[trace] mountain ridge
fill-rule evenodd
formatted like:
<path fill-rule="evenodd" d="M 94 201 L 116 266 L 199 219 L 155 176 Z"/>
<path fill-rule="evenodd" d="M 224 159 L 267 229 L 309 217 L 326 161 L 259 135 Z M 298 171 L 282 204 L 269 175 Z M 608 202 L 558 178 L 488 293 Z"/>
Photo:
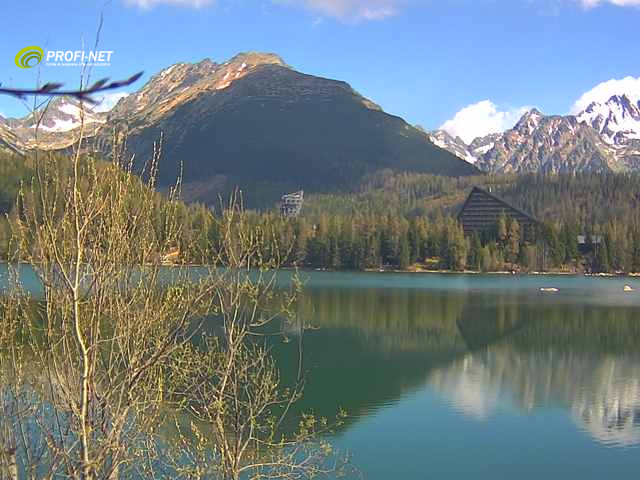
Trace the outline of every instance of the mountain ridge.
<path fill-rule="evenodd" d="M 126 145 L 127 153 L 136 158 L 138 171 L 142 171 L 145 160 L 152 158 L 162 138 L 162 159 L 159 165 L 158 180 L 160 188 L 167 188 L 182 173 L 183 195 L 190 201 L 217 203 L 219 195 L 238 187 L 243 189 L 248 206 L 259 206 L 271 203 L 289 190 L 302 188 L 312 192 L 354 188 L 363 176 L 383 169 L 457 176 L 477 174 L 476 168 L 433 144 L 427 136 L 401 118 L 384 112 L 377 104 L 355 91 L 348 83 L 297 72 L 274 53 L 244 52 L 220 64 L 208 59 L 195 63 L 177 63 L 156 73 L 138 90 L 120 99 L 110 111 L 95 117 L 87 131 L 86 148 L 99 152 L 108 152 L 115 142 Z M 76 130 L 56 127 L 72 125 L 74 120 L 64 117 L 71 109 L 70 103 L 56 105 L 60 117 L 47 120 L 47 135 L 39 135 L 37 140 L 27 141 L 26 134 L 30 132 L 28 121 L 22 121 L 23 144 L 26 148 L 61 149 L 69 147 L 77 139 Z"/>
<path fill-rule="evenodd" d="M 636 104 L 625 94 L 612 96 L 605 102 L 593 102 L 575 115 L 545 115 L 535 108 L 527 111 L 512 128 L 500 133 L 477 138 L 467 145 L 460 139 L 440 142 L 440 146 L 447 149 L 462 159 L 472 159 L 474 165 L 484 171 L 503 173 L 526 173 L 537 172 L 550 173 L 592 171 L 640 171 L 640 101 Z M 435 138 L 448 139 L 439 131 L 429 133 Z"/>

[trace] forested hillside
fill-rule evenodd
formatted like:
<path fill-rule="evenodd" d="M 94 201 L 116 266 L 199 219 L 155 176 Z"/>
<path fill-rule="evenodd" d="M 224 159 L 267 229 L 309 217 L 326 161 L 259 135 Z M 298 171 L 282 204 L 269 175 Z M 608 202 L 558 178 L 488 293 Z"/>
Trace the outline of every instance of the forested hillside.
<path fill-rule="evenodd" d="M 429 268 L 492 270 L 554 270 L 608 272 L 640 271 L 640 174 L 596 174 L 592 173 L 553 175 L 488 175 L 455 179 L 416 174 L 381 174 L 366 178 L 356 194 L 312 195 L 303 208 L 303 221 L 315 226 L 306 261 L 309 265 L 332 268 L 371 268 L 388 267 L 404 269 L 416 264 Z M 481 186 L 531 214 L 541 222 L 535 241 L 525 242 L 518 224 L 510 225 L 506 218 L 489 237 L 464 239 L 455 218 L 473 185 Z M 599 238 L 600 244 L 578 248 L 578 234 L 589 240 Z"/>
<path fill-rule="evenodd" d="M 309 196 L 305 201 L 301 217 L 290 219 L 281 217 L 276 209 L 269 211 L 248 211 L 249 225 L 264 237 L 263 256 L 276 256 L 287 265 L 300 267 L 356 270 L 388 268 L 395 269 L 511 270 L 530 271 L 552 270 L 604 272 L 640 272 L 640 177 L 632 174 L 524 175 L 481 176 L 456 178 L 419 174 L 395 174 L 383 171 L 365 178 L 355 193 L 341 193 Z M 456 215 L 473 185 L 482 186 L 538 218 L 541 222 L 534 239 L 525 239 L 520 225 L 505 218 L 499 219 L 494 230 L 483 236 L 465 237 Z M 192 263 L 209 263 L 217 250 L 220 240 L 214 217 L 225 213 L 200 204 L 173 202 L 172 208 L 178 209 L 182 241 L 176 246 L 181 253 L 177 261 Z M 9 225 L 20 217 L 14 200 L 21 184 L 30 185 L 34 172 L 33 159 L 4 155 L 0 160 L 0 211 L 5 214 L 0 222 L 0 258 L 6 258 L 10 233 Z M 68 159 L 50 154 L 45 161 L 59 165 L 58 181 L 65 181 Z M 162 212 L 167 200 L 158 193 L 157 210 L 148 213 L 162 223 Z M 118 173 L 117 168 L 105 162 L 102 171 L 105 182 Z M 598 244 L 578 245 L 579 234 L 589 240 L 598 239 Z"/>
<path fill-rule="evenodd" d="M 418 174 L 396 174 L 386 171 L 365 178 L 356 193 L 317 195 L 309 196 L 304 209 L 305 216 L 312 217 L 322 214 L 391 213 L 396 215 L 433 217 L 439 214 L 457 214 L 473 186 L 480 186 L 498 195 L 510 203 L 546 222 L 572 223 L 586 230 L 592 225 L 601 224 L 613 219 L 636 218 L 640 207 L 640 174 L 600 174 L 592 173 L 549 175 L 538 174 L 516 175 L 486 175 L 455 178 Z"/>

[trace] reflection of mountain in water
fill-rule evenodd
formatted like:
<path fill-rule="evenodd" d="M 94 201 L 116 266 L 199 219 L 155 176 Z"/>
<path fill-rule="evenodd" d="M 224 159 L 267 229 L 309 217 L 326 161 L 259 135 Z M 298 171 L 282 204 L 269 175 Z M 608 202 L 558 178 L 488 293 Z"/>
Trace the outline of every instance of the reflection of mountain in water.
<path fill-rule="evenodd" d="M 591 436 L 602 443 L 609 445 L 629 446 L 640 443 L 640 356 L 635 356 L 633 361 L 610 358 L 604 358 L 593 376 L 594 381 L 591 389 L 584 389 L 576 395 L 571 406 L 573 416 L 585 429 Z"/>
<path fill-rule="evenodd" d="M 514 404 L 523 411 L 528 412 L 538 407 L 553 405 L 569 408 L 573 417 L 581 427 L 597 440 L 607 444 L 624 445 L 640 443 L 640 355 L 634 354 L 628 357 L 601 355 L 590 355 L 584 352 L 564 352 L 554 348 L 544 352 L 524 351 L 519 352 L 503 346 L 495 346 L 486 351 L 470 353 L 446 366 L 435 370 L 429 376 L 429 384 L 444 395 L 460 413 L 483 419 L 497 412 L 504 403 Z"/>
<path fill-rule="evenodd" d="M 616 307 L 591 305 L 587 308 L 560 298 L 540 301 L 527 293 L 463 292 L 371 288 L 347 289 L 318 288 L 306 290 L 301 313 L 318 328 L 305 337 L 308 379 L 305 397 L 300 408 L 329 416 L 340 406 L 346 408 L 354 421 L 372 410 L 396 402 L 407 393 L 427 384 L 441 392 L 461 413 L 484 419 L 506 404 L 514 405 L 525 413 L 544 406 L 555 406 L 568 409 L 581 427 L 597 440 L 608 444 L 625 445 L 640 443 L 640 354 L 635 352 L 640 339 L 640 307 L 629 305 Z M 281 348 L 283 359 L 289 355 L 287 348 Z"/>
<path fill-rule="evenodd" d="M 479 418 L 485 418 L 495 412 L 505 403 L 514 404 L 523 411 L 528 412 L 538 407 L 553 405 L 568 408 L 579 425 L 595 439 L 603 443 L 621 446 L 640 443 L 640 353 L 636 353 L 640 332 L 637 320 L 637 308 L 569 310 L 564 305 L 552 310 L 548 305 L 533 310 L 540 319 L 532 318 L 526 327 L 495 343 L 468 353 L 446 366 L 429 373 L 429 384 L 442 393 L 460 412 Z"/>

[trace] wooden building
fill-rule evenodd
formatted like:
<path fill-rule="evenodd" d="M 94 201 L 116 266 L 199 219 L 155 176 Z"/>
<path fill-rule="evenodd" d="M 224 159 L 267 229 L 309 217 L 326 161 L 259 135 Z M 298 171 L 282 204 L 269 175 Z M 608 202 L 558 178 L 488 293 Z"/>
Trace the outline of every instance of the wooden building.
<path fill-rule="evenodd" d="M 532 239 L 535 233 L 535 228 L 538 224 L 537 220 L 528 214 L 509 204 L 505 201 L 488 191 L 478 187 L 474 187 L 470 193 L 461 210 L 458 215 L 458 219 L 463 228 L 465 235 L 471 235 L 475 233 L 482 234 L 491 234 L 496 232 L 497 224 L 499 218 L 503 213 L 510 220 L 517 220 L 524 234 L 524 239 Z"/>

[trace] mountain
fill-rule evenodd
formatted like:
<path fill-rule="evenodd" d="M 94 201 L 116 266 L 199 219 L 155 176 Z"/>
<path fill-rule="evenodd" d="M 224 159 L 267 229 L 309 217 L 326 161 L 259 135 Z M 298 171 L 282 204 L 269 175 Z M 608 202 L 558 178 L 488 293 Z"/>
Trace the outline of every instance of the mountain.
<path fill-rule="evenodd" d="M 578 120 L 582 123 L 589 125 L 599 132 L 604 141 L 611 146 L 614 152 L 614 156 L 621 161 L 623 168 L 630 169 L 640 169 L 640 99 L 635 103 L 626 95 L 614 95 L 604 104 L 595 102 L 590 104 L 586 109 L 577 116 Z"/>
<path fill-rule="evenodd" d="M 467 145 L 459 139 L 455 142 L 445 141 L 438 144 L 463 159 L 470 161 L 481 170 L 492 172 L 514 173 L 534 172 L 553 173 L 591 171 L 640 171 L 640 102 L 634 103 L 625 95 L 617 95 L 602 103 L 593 103 L 577 115 L 559 116 L 546 116 L 536 109 L 526 112 L 514 127 L 502 133 L 479 138 Z M 431 134 L 437 138 L 446 138 L 439 130 Z"/>
<path fill-rule="evenodd" d="M 476 138 L 468 145 L 459 137 L 454 137 L 444 130 L 436 130 L 427 134 L 432 142 L 439 147 L 449 151 L 455 155 L 469 163 L 474 164 L 489 150 L 493 147 L 496 141 L 500 138 L 500 134 L 490 134 L 486 136 Z"/>
<path fill-rule="evenodd" d="M 431 142 L 439 147 L 449 151 L 460 158 L 463 159 L 469 163 L 474 163 L 478 160 L 471 152 L 469 146 L 465 144 L 461 138 L 457 136 L 455 138 L 447 132 L 443 130 L 438 130 L 427 134 Z"/>
<path fill-rule="evenodd" d="M 90 137 L 87 148 L 106 152 L 114 138 L 126 139 L 127 152 L 135 157 L 139 171 L 151 158 L 159 145 L 162 153 L 158 173 L 158 186 L 167 189 L 181 173 L 184 200 L 217 203 L 218 195 L 239 187 L 248 206 L 270 205 L 283 194 L 301 188 L 310 192 L 325 192 L 354 189 L 365 175 L 385 169 L 455 176 L 477 174 L 475 167 L 433 144 L 425 134 L 402 119 L 384 112 L 380 107 L 354 90 L 345 82 L 304 74 L 293 69 L 275 54 L 250 52 L 240 54 L 221 64 L 206 59 L 198 63 L 178 63 L 157 73 L 138 91 L 123 98 L 106 114 L 88 110 L 85 115 L 85 134 Z M 37 142 L 32 139 L 34 118 L 12 119 L 8 124 L 28 148 L 63 149 L 77 139 L 78 105 L 67 99 L 57 99 L 50 104 L 43 116 Z"/>
<path fill-rule="evenodd" d="M 159 119 L 164 116 L 177 106 L 188 102 L 203 93 L 214 93 L 228 87 L 236 80 L 243 77 L 259 66 L 268 65 L 278 65 L 289 68 L 277 54 L 252 52 L 237 55 L 228 61 L 221 64 L 216 63 L 209 59 L 205 59 L 198 63 L 180 63 L 172 65 L 153 76 L 139 91 L 120 100 L 111 111 L 109 117 L 113 120 L 124 120 L 132 127 L 141 126 Z"/>
<path fill-rule="evenodd" d="M 578 121 L 591 126 L 598 131 L 606 142 L 612 145 L 622 145 L 635 140 L 640 140 L 640 101 L 635 105 L 627 95 L 613 95 L 606 103 L 593 102 L 582 112 L 577 115 Z"/>
<path fill-rule="evenodd" d="M 39 131 L 49 133 L 53 132 L 55 133 L 68 132 L 78 128 L 81 124 L 81 116 L 84 115 L 84 121 L 85 127 L 96 124 L 101 124 L 105 122 L 106 113 L 94 112 L 90 105 L 86 104 L 82 106 L 79 101 L 66 97 L 54 97 L 51 101 L 41 108 L 38 112 L 19 119 L 7 119 L 8 124 L 17 131 L 33 130 L 39 122 Z"/>
<path fill-rule="evenodd" d="M 87 104 L 81 105 L 79 101 L 66 97 L 55 97 L 37 111 L 22 118 L 10 118 L 6 120 L 6 124 L 21 143 L 23 149 L 27 149 L 41 147 L 49 150 L 67 147 L 77 139 L 82 121 L 84 117 L 84 136 L 93 136 L 106 121 L 106 113 L 94 111 L 91 105 Z"/>
<path fill-rule="evenodd" d="M 497 133 L 479 137 L 478 137 L 470 143 L 469 148 L 473 156 L 477 159 L 482 157 L 490 150 L 494 147 L 496 142 L 501 138 L 501 134 Z"/>
<path fill-rule="evenodd" d="M 6 152 L 19 154 L 23 154 L 24 150 L 20 141 L 7 122 L 1 115 L 0 118 L 0 152 Z"/>
<path fill-rule="evenodd" d="M 195 65 L 183 64 L 171 67 L 156 76 L 136 94 L 119 102 L 110 115 L 110 123 L 121 121 L 126 125 L 127 146 L 140 158 L 149 158 L 162 132 L 165 139 L 159 171 L 159 185 L 169 185 L 182 170 L 185 199 L 214 203 L 218 194 L 237 186 L 241 187 L 250 206 L 274 202 L 283 193 L 301 188 L 311 192 L 343 190 L 355 187 L 364 175 L 383 169 L 451 175 L 477 174 L 475 168 L 432 144 L 423 134 L 400 118 L 385 113 L 375 104 L 354 91 L 347 83 L 304 74 L 293 70 L 274 54 L 240 54 L 221 66 L 207 60 Z"/>
<path fill-rule="evenodd" d="M 494 142 L 494 146 L 478 160 L 477 165 L 482 170 L 496 172 L 535 172 L 550 173 L 592 171 L 617 170 L 616 166 L 611 162 L 611 150 L 594 129 L 578 122 L 577 118 L 570 116 L 545 116 L 535 109 L 526 113 L 512 129 L 506 131 Z"/>

